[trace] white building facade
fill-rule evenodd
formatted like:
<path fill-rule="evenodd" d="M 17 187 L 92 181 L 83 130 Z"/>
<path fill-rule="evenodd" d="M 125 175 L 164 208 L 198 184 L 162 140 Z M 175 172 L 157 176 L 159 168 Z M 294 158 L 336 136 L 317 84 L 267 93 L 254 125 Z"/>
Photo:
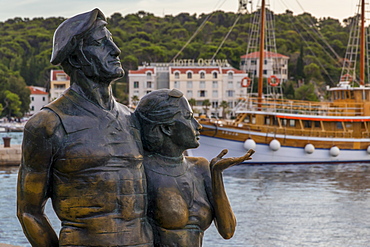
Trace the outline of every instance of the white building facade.
<path fill-rule="evenodd" d="M 41 110 L 42 107 L 49 103 L 49 94 L 47 93 L 45 88 L 39 87 L 29 86 L 30 92 L 30 106 L 29 115 L 33 115 Z"/>
<path fill-rule="evenodd" d="M 59 97 L 66 89 L 70 87 L 70 77 L 62 70 L 51 70 L 50 77 L 50 100 L 52 101 Z"/>
<path fill-rule="evenodd" d="M 197 61 L 188 59 L 178 60 L 171 64 L 161 63 L 157 63 L 149 65 L 140 66 L 137 70 L 130 70 L 128 75 L 129 79 L 129 95 L 130 105 L 136 105 L 136 101 L 148 93 L 156 89 L 167 88 L 171 89 L 175 88 L 183 92 L 186 98 L 195 100 L 194 110 L 196 113 L 208 115 L 221 116 L 223 108 L 220 102 L 226 101 L 229 109 L 235 107 L 240 97 L 246 94 L 246 88 L 241 86 L 242 79 L 248 75 L 244 72 L 234 68 L 229 65 L 226 60 L 219 60 L 213 61 L 201 59 Z M 206 100 L 211 104 L 207 107 L 203 105 Z"/>
<path fill-rule="evenodd" d="M 264 56 L 263 77 L 268 78 L 272 76 L 276 76 L 280 81 L 280 82 L 284 82 L 288 80 L 288 63 L 289 57 L 284 55 L 268 51 L 264 51 Z M 259 78 L 259 71 L 260 57 L 259 59 L 260 52 L 254 52 L 241 56 L 241 60 L 240 69 L 248 73 L 250 78 Z"/>

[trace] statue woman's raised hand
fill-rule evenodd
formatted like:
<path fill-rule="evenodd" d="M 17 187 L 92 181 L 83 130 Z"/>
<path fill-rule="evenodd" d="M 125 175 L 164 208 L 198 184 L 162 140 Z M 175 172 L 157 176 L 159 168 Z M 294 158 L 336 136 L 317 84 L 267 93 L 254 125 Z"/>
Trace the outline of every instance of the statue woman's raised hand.
<path fill-rule="evenodd" d="M 240 157 L 236 157 L 224 158 L 222 157 L 228 153 L 228 151 L 229 150 L 225 149 L 221 151 L 219 155 L 211 160 L 210 165 L 211 171 L 213 170 L 222 171 L 230 167 L 241 163 L 246 160 L 250 160 L 252 155 L 255 151 L 252 149 L 251 149 L 244 155 Z"/>

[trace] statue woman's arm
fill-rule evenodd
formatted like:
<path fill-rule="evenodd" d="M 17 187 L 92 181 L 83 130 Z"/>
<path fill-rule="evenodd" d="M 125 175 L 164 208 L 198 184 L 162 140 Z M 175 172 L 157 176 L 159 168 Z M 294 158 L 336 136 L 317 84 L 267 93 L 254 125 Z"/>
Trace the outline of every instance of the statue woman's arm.
<path fill-rule="evenodd" d="M 227 150 L 223 150 L 216 158 L 212 159 L 210 164 L 211 172 L 212 190 L 213 200 L 215 215 L 215 224 L 221 236 L 226 239 L 230 239 L 233 235 L 235 231 L 236 223 L 236 219 L 225 191 L 223 180 L 222 171 L 231 166 L 241 163 L 245 160 L 251 159 L 250 157 L 254 152 L 249 152 L 245 155 L 240 157 L 232 158 L 222 158 L 227 152 Z"/>

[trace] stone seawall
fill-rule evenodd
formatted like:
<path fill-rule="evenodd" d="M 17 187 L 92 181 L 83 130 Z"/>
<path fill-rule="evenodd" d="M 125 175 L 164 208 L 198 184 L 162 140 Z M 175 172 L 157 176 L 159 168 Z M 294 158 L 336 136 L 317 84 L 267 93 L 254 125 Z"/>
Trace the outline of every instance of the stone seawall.
<path fill-rule="evenodd" d="M 5 147 L 1 146 L 0 149 L 0 166 L 10 166 L 19 165 L 21 161 L 21 145 L 12 145 L 9 147 Z"/>

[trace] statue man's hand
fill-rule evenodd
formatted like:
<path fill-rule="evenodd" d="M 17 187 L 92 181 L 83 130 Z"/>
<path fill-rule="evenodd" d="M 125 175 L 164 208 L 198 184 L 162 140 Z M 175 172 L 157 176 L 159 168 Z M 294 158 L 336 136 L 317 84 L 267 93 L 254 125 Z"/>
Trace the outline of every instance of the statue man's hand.
<path fill-rule="evenodd" d="M 244 155 L 240 157 L 223 158 L 223 156 L 227 154 L 228 150 L 227 149 L 223 149 L 220 154 L 216 157 L 211 160 L 210 165 L 211 170 L 217 170 L 222 172 L 224 170 L 228 168 L 237 164 L 239 164 L 246 160 L 250 160 L 252 155 L 255 151 L 252 149 L 251 149 Z"/>

